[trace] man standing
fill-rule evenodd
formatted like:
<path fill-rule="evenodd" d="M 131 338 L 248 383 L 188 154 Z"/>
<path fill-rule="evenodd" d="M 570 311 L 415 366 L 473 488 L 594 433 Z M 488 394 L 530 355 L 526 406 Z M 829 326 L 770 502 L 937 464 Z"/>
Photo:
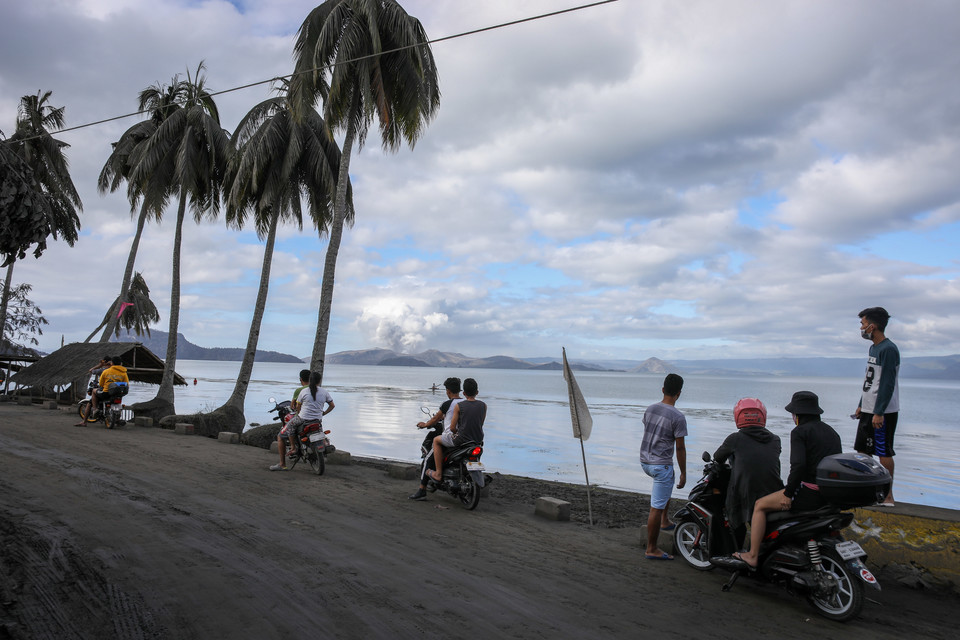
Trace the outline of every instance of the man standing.
<path fill-rule="evenodd" d="M 881 464 L 891 474 L 891 489 L 881 506 L 894 506 L 892 483 L 894 472 L 894 438 L 899 409 L 898 374 L 900 363 L 900 354 L 895 344 L 885 336 L 884 331 L 891 315 L 882 307 L 866 308 L 858 314 L 861 321 L 861 336 L 871 342 L 860 402 L 855 414 L 859 421 L 854 447 L 857 452 L 878 456 Z"/>
<path fill-rule="evenodd" d="M 648 519 L 646 558 L 652 560 L 672 560 L 673 556 L 656 547 L 660 530 L 671 530 L 676 526 L 669 521 L 668 510 L 674 482 L 673 454 L 675 447 L 677 460 L 680 467 L 680 478 L 677 488 L 683 488 L 686 481 L 686 456 L 684 439 L 687 434 L 686 418 L 675 406 L 682 390 L 683 380 L 678 374 L 667 374 L 662 389 L 663 401 L 650 405 L 646 410 L 643 418 L 644 430 L 640 458 L 644 472 L 655 480 L 651 496 L 651 507 Z"/>

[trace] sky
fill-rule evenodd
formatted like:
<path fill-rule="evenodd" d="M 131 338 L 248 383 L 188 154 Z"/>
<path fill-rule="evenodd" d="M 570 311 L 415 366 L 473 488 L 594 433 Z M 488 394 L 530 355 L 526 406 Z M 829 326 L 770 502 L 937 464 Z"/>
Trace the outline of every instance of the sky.
<path fill-rule="evenodd" d="M 866 355 L 857 315 L 864 307 L 883 306 L 893 315 L 887 333 L 905 356 L 960 354 L 960 179 L 960 3 L 952 1 L 619 1 L 433 44 L 441 91 L 440 108 L 415 146 L 384 153 L 375 129 L 350 163 L 357 218 L 341 243 L 328 352 L 383 347 L 409 354 L 432 348 L 474 356 L 559 357 L 563 346 L 573 360 Z M 13 132 L 20 96 L 52 89 L 51 104 L 65 106 L 68 127 L 135 112 L 138 91 L 205 65 L 208 88 L 219 91 L 292 73 L 294 34 L 317 0 L 0 0 L 0 131 Z M 18 261 L 12 282 L 33 284 L 32 298 L 49 322 L 39 343 L 46 351 L 88 337 L 116 296 L 135 227 L 124 191 L 100 196 L 95 181 L 118 136 L 138 119 L 132 117 L 56 135 L 67 144 L 72 177 L 83 201 L 81 238 L 73 248 L 53 241 L 41 258 Z M 229 230 L 221 219 L 185 226 L 180 332 L 201 347 L 240 347 L 246 343 L 264 249 L 254 230 Z M 288 226 L 280 230 L 259 347 L 303 356 L 312 352 L 326 243 L 315 230 Z M 434 40 L 576 6 L 580 0 L 400 0 Z M 147 227 L 137 260 L 167 330 L 174 208 L 160 224 Z M 271 95 L 268 84 L 216 96 L 223 127 L 231 131 L 252 106 Z"/>

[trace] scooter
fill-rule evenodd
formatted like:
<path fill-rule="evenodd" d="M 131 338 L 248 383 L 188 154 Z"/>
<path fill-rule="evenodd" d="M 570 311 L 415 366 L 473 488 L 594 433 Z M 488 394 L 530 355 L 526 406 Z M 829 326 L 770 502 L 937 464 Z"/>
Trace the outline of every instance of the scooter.
<path fill-rule="evenodd" d="M 294 440 L 295 448 L 287 454 L 289 466 L 291 470 L 301 461 L 306 461 L 317 475 L 323 475 L 325 468 L 325 461 L 326 455 L 335 451 L 336 447 L 331 444 L 328 437 L 330 430 L 323 430 L 320 422 L 311 422 L 303 425 L 298 438 Z M 277 412 L 280 422 L 285 425 L 293 416 L 290 403 L 289 399 L 278 404 L 272 396 L 268 401 L 275 405 L 268 413 Z"/>
<path fill-rule="evenodd" d="M 427 435 L 421 445 L 421 477 L 428 477 L 427 491 L 441 490 L 457 498 L 467 510 L 473 510 L 479 505 L 480 491 L 489 481 L 489 477 L 484 475 L 485 467 L 480 460 L 483 450 L 483 443 L 467 442 L 444 451 L 442 475 L 439 482 L 425 475 L 428 467 L 433 459 L 433 438 L 442 433 L 443 428 L 441 423 Z M 429 409 L 421 408 L 425 414 L 430 415 Z"/>
<path fill-rule="evenodd" d="M 840 532 L 853 521 L 853 514 L 843 512 L 843 508 L 873 504 L 883 499 L 889 489 L 890 475 L 873 459 L 862 454 L 839 454 L 825 458 L 818 469 L 818 482 L 824 495 L 831 503 L 813 512 L 770 512 L 756 570 L 731 555 L 742 547 L 742 532 L 734 532 L 729 525 L 724 509 L 730 468 L 711 460 L 709 452 L 703 452 L 704 476 L 690 492 L 689 502 L 675 514 L 675 552 L 694 568 L 705 572 L 719 566 L 732 572 L 722 591 L 729 591 L 741 575 L 783 585 L 791 592 L 804 596 L 820 615 L 836 621 L 847 621 L 859 615 L 863 605 L 864 585 L 880 591 L 877 580 L 864 564 L 866 553 L 857 542 L 844 540 Z"/>
<path fill-rule="evenodd" d="M 129 387 L 124 383 L 117 383 L 117 388 L 120 389 L 119 395 L 115 395 L 99 402 L 96 411 L 86 416 L 86 423 L 103 422 L 108 429 L 125 426 L 126 422 L 123 417 L 124 406 L 122 398 L 127 394 Z M 78 406 L 78 414 L 83 419 L 87 411 L 91 401 L 89 398 L 79 401 Z M 92 381 L 88 388 L 88 396 L 99 387 Z"/>

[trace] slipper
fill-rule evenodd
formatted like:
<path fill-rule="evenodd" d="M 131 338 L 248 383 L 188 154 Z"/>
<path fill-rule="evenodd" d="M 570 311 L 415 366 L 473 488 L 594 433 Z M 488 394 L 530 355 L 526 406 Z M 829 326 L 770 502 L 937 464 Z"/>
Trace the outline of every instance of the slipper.
<path fill-rule="evenodd" d="M 752 565 L 743 558 L 742 555 L 743 552 L 734 552 L 731 557 L 741 562 L 745 565 L 751 569 L 755 570 L 757 567 L 756 565 Z"/>
<path fill-rule="evenodd" d="M 72 425 L 76 427 L 81 427 L 85 426 L 86 422 L 82 422 Z"/>
<path fill-rule="evenodd" d="M 662 555 L 655 555 L 645 554 L 645 558 L 648 560 L 672 560 L 675 558 L 664 551 Z"/>
<path fill-rule="evenodd" d="M 890 508 L 895 507 L 895 503 L 893 502 L 881 502 L 876 505 L 876 506 Z"/>
<path fill-rule="evenodd" d="M 439 477 L 433 474 L 438 473 L 434 470 L 428 470 L 427 472 L 427 476 L 436 482 L 441 482 L 442 480 L 442 475 Z"/>
<path fill-rule="evenodd" d="M 676 526 L 676 523 L 672 523 L 671 525 L 665 527 L 661 527 L 660 531 L 671 531 L 675 530 Z"/>

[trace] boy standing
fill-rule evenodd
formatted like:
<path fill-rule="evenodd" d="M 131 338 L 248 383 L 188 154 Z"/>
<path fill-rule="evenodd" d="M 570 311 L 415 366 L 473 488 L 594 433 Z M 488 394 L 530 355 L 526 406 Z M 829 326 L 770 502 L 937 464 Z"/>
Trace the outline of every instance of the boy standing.
<path fill-rule="evenodd" d="M 643 419 L 644 431 L 640 455 L 643 471 L 654 480 L 647 529 L 647 545 L 645 557 L 650 560 L 672 560 L 674 557 L 657 547 L 660 530 L 672 530 L 675 526 L 668 518 L 668 509 L 674 481 L 673 456 L 675 447 L 677 460 L 680 467 L 680 478 L 677 488 L 683 488 L 686 481 L 686 456 L 684 439 L 687 434 L 686 418 L 675 406 L 682 390 L 683 378 L 676 374 L 667 374 L 662 387 L 663 400 L 647 407 Z"/>
<path fill-rule="evenodd" d="M 894 472 L 894 438 L 899 412 L 898 375 L 900 363 L 900 355 L 897 346 L 884 334 L 890 315 L 883 307 L 866 308 L 859 313 L 861 336 L 872 343 L 869 349 L 867 366 L 859 404 L 854 415 L 860 419 L 854 447 L 857 452 L 878 456 L 881 464 L 891 474 L 891 488 L 884 501 L 878 506 L 893 507 L 892 479 Z"/>

